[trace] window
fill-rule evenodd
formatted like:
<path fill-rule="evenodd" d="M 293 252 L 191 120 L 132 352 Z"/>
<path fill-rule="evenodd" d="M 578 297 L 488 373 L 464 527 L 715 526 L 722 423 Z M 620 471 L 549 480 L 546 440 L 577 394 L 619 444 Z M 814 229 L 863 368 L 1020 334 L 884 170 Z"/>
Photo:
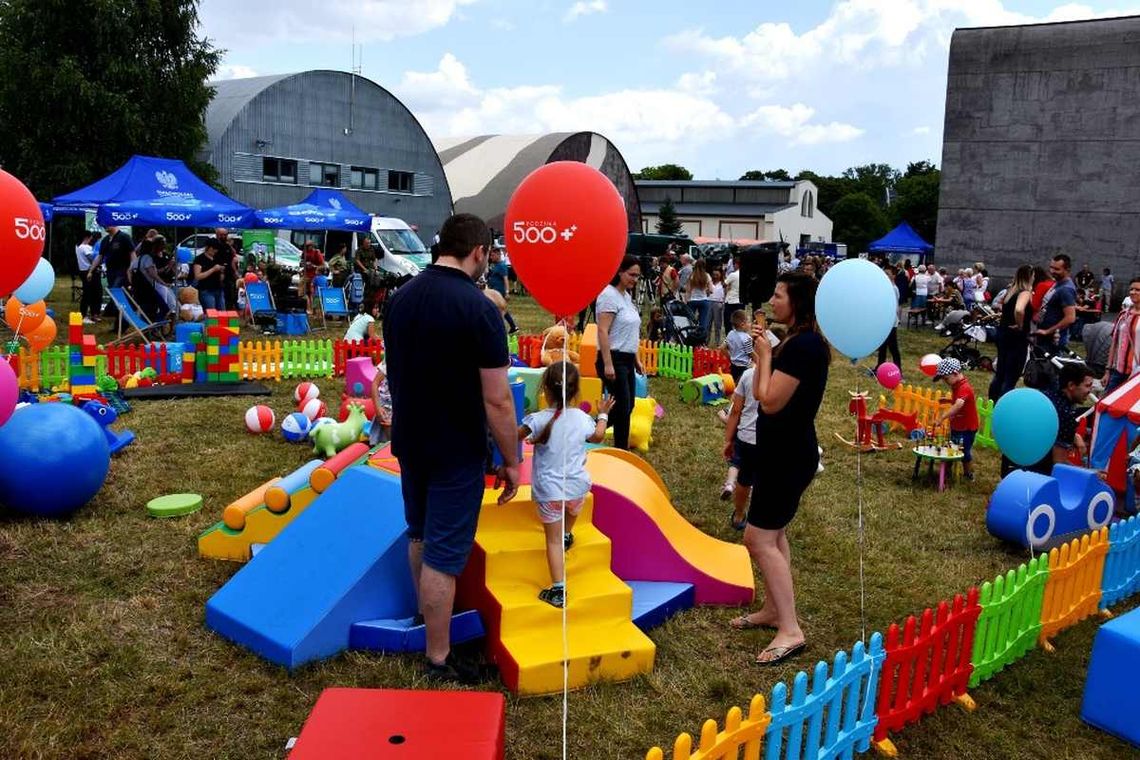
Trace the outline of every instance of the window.
<path fill-rule="evenodd" d="M 340 187 L 340 166 L 336 164 L 328 164 L 324 163 L 310 162 L 309 185 L 319 186 Z"/>
<path fill-rule="evenodd" d="M 812 192 L 809 190 L 804 193 L 801 204 L 801 216 L 810 218 L 814 217 L 814 200 Z"/>
<path fill-rule="evenodd" d="M 279 182 L 292 184 L 296 184 L 297 180 L 297 163 L 295 160 L 272 158 L 263 158 L 263 181 L 268 182 Z"/>
<path fill-rule="evenodd" d="M 351 177 L 350 186 L 353 188 L 371 190 L 377 190 L 379 184 L 378 180 L 379 174 L 379 169 L 354 166 L 351 169 Z"/>
<path fill-rule="evenodd" d="M 414 174 L 410 172 L 388 171 L 388 190 L 392 192 L 410 193 L 413 192 L 413 184 Z"/>

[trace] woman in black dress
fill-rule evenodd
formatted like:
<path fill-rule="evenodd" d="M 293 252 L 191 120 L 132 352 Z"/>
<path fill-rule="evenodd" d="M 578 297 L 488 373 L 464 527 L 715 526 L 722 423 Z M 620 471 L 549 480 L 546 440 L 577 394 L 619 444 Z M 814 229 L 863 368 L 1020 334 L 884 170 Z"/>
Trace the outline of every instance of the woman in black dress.
<path fill-rule="evenodd" d="M 786 528 L 796 513 L 801 497 L 816 473 L 819 462 L 818 447 L 814 423 L 826 387 L 831 351 L 817 324 L 815 313 L 816 280 L 800 272 L 788 272 L 779 277 L 771 303 L 776 321 L 787 325 L 787 337 L 773 349 L 758 325 L 753 340 L 754 379 L 752 391 L 760 406 L 757 428 L 755 482 L 743 541 L 761 571 L 765 595 L 762 609 L 731 621 L 736 629 L 775 628 L 776 634 L 756 659 L 758 665 L 775 665 L 803 651 L 807 643 L 797 617 Z"/>

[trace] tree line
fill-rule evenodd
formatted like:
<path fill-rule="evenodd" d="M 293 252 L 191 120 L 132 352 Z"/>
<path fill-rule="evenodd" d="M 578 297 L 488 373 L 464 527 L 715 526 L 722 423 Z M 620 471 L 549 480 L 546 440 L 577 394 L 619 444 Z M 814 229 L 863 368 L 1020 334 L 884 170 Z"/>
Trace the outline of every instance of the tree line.
<path fill-rule="evenodd" d="M 931 243 L 935 242 L 937 222 L 940 171 L 931 161 L 910 162 L 903 172 L 885 163 L 875 163 L 848 168 L 838 175 L 822 175 L 805 169 L 794 175 L 784 169 L 746 171 L 739 180 L 778 181 L 809 180 L 816 185 L 818 192 L 816 206 L 833 221 L 833 240 L 846 243 L 851 251 L 865 251 L 868 244 L 881 237 L 900 221 L 907 221 L 921 237 Z M 635 179 L 680 181 L 693 179 L 692 172 L 676 163 L 645 167 L 633 175 Z M 673 212 L 671 221 L 679 233 L 680 227 Z"/>

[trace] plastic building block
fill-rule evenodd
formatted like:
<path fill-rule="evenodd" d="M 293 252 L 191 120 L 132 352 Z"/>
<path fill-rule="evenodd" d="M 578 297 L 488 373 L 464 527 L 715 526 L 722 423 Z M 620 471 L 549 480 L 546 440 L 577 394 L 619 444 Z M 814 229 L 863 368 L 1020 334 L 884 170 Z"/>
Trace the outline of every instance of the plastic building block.
<path fill-rule="evenodd" d="M 1140 748 L 1140 725 L 1129 707 L 1134 701 L 1137 683 L 1140 683 L 1140 609 L 1135 609 L 1102 625 L 1097 632 L 1094 640 L 1080 715 L 1084 721 Z"/>

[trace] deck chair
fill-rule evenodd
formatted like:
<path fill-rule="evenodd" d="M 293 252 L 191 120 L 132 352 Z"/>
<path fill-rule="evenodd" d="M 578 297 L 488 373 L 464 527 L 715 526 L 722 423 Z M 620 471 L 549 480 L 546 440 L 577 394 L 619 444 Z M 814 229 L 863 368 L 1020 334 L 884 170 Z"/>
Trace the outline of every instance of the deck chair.
<path fill-rule="evenodd" d="M 169 319 L 153 323 L 143 315 L 142 310 L 126 290 L 122 288 L 109 288 L 108 292 L 119 313 L 118 322 L 118 337 L 110 343 L 119 343 L 131 338 L 134 333 L 148 345 L 153 341 L 147 333 L 155 333 L 156 337 L 162 338 L 159 331 L 169 323 Z M 129 329 L 124 337 L 124 323 Z"/>
<path fill-rule="evenodd" d="M 327 328 L 327 321 L 328 317 L 343 318 L 346 322 L 351 320 L 352 314 L 348 307 L 344 289 L 329 286 L 318 288 L 318 298 L 322 319 L 322 327 Z"/>
<path fill-rule="evenodd" d="M 246 311 L 252 323 L 258 325 L 265 333 L 275 333 L 277 328 L 277 309 L 268 283 L 258 281 L 246 283 L 245 287 L 246 295 Z"/>

